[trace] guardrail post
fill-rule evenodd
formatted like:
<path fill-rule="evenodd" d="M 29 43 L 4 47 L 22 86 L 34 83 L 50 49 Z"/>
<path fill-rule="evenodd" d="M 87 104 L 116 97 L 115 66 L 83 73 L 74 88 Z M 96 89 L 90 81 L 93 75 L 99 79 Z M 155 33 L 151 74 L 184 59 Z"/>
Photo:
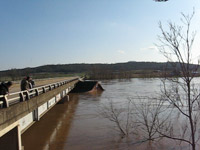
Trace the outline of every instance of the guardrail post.
<path fill-rule="evenodd" d="M 3 101 L 3 108 L 5 108 L 9 107 L 9 103 L 6 95 L 3 95 L 5 96 L 1 98 L 1 101 Z"/>
<path fill-rule="evenodd" d="M 25 93 L 26 96 L 26 100 L 29 100 L 30 98 L 29 92 L 27 90 Z"/>
<path fill-rule="evenodd" d="M 42 87 L 43 93 L 47 92 L 46 91 L 45 87 Z"/>
<path fill-rule="evenodd" d="M 19 93 L 20 98 L 20 102 L 23 102 L 25 100 L 24 97 L 23 92 Z"/>
<path fill-rule="evenodd" d="M 38 89 L 35 89 L 36 95 L 37 97 L 39 94 L 39 93 Z"/>

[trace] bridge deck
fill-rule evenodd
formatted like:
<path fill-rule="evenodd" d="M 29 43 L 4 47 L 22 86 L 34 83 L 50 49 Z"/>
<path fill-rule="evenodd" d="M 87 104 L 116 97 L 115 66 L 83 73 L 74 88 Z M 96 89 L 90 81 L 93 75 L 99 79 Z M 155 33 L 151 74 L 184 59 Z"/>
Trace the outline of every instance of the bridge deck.
<path fill-rule="evenodd" d="M 34 82 L 36 82 L 36 86 L 34 88 L 27 90 L 24 91 L 20 91 L 20 85 L 19 81 L 15 83 L 11 89 L 10 88 L 10 93 L 4 96 L 5 95 L 0 95 L 1 100 L 0 103 L 0 108 L 4 107 L 9 107 L 9 105 L 12 105 L 17 103 L 23 101 L 30 99 L 32 97 L 34 97 L 46 92 L 47 91 L 51 90 L 63 85 L 63 84 L 67 84 L 67 83 L 78 79 L 78 77 L 69 77 L 67 78 L 52 78 L 44 80 L 38 80 Z M 18 92 L 15 92 L 16 91 Z"/>
<path fill-rule="evenodd" d="M 37 87 L 45 85 L 52 83 L 58 82 L 61 81 L 73 79 L 75 77 L 56 77 L 58 78 L 53 78 L 39 79 L 33 79 L 35 82 L 35 87 Z M 10 93 L 16 92 L 20 91 L 20 82 L 22 81 L 18 81 L 14 82 L 15 83 L 11 86 L 10 90 Z"/>

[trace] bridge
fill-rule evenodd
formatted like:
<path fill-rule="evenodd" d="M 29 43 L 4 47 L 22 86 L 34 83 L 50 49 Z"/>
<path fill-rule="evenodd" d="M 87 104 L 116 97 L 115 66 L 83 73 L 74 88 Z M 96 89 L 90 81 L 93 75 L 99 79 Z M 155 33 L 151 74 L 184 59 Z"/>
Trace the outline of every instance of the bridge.
<path fill-rule="evenodd" d="M 81 79 L 77 77 L 69 80 L 60 81 L 58 82 L 49 84 L 34 88 L 29 90 L 11 93 L 8 95 L 0 95 L 1 100 L 0 103 L 0 150 L 22 150 L 24 149 L 21 144 L 21 134 L 27 130 L 34 122 L 39 121 L 42 116 L 46 113 L 57 103 L 63 98 L 66 97 L 68 98 L 68 93 L 74 88 L 76 83 Z"/>

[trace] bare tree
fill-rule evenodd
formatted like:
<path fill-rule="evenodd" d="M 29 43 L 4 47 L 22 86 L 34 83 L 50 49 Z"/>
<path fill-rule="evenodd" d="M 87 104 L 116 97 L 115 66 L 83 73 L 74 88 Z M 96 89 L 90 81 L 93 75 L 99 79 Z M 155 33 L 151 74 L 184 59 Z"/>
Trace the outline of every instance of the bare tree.
<path fill-rule="evenodd" d="M 165 114 L 164 116 L 163 112 L 165 112 L 167 108 L 163 103 L 165 102 L 157 98 L 144 97 L 144 98 L 137 97 L 137 100 L 132 102 L 134 105 L 133 110 L 134 108 L 135 122 L 138 127 L 137 129 L 141 136 L 143 136 L 143 141 L 152 141 L 161 137 L 158 133 L 157 131 L 158 123 L 159 121 L 159 124 L 166 124 L 164 123 L 168 121 L 168 116 L 170 115 L 171 111 L 169 111 L 167 115 Z"/>
<path fill-rule="evenodd" d="M 99 114 L 104 118 L 108 119 L 109 120 L 114 123 L 115 126 L 112 126 L 112 129 L 114 129 L 120 133 L 122 138 L 127 137 L 137 137 L 137 141 L 135 141 L 135 144 L 142 143 L 148 141 L 153 141 L 162 137 L 158 132 L 157 128 L 166 123 L 168 120 L 168 116 L 170 116 L 171 111 L 166 112 L 164 111 L 169 108 L 164 105 L 164 101 L 161 101 L 161 98 L 157 98 L 145 97 L 136 96 L 135 98 L 129 98 L 125 100 L 125 104 L 123 103 L 117 103 L 110 100 L 109 100 L 107 104 L 103 104 L 100 108 Z M 160 126 L 158 126 L 158 122 L 159 124 Z"/>
<path fill-rule="evenodd" d="M 176 68 L 178 67 L 181 73 L 181 78 L 172 78 L 166 77 L 163 81 L 163 85 L 162 92 L 164 100 L 173 108 L 174 114 L 174 120 L 167 125 L 158 125 L 158 132 L 163 136 L 175 140 L 189 144 L 193 150 L 195 150 L 197 146 L 197 142 L 199 139 L 198 129 L 200 112 L 200 94 L 196 84 L 194 82 L 194 78 L 198 69 L 198 62 L 194 63 L 192 55 L 192 50 L 196 32 L 191 32 L 191 22 L 194 15 L 193 11 L 192 15 L 188 15 L 182 14 L 181 20 L 184 26 L 179 26 L 171 22 L 168 23 L 169 30 L 165 30 L 161 23 L 159 23 L 159 27 L 162 33 L 159 37 L 160 44 L 159 49 L 172 65 L 177 64 L 171 62 L 178 62 L 178 66 L 173 66 Z M 177 115 L 180 117 L 175 117 Z"/>
<path fill-rule="evenodd" d="M 131 100 L 128 100 L 126 104 L 123 104 L 125 103 L 118 105 L 120 104 L 114 103 L 111 99 L 110 101 L 109 99 L 107 104 L 102 104 L 102 106 L 100 108 L 98 113 L 104 118 L 108 119 L 109 120 L 114 123 L 114 126 L 111 128 L 113 129 L 120 133 L 121 137 L 128 137 L 130 133 L 132 133 L 133 132 L 134 124 L 132 112 L 133 110 L 131 106 Z"/>
<path fill-rule="evenodd" d="M 168 138 L 180 142 L 180 146 L 182 146 L 181 144 L 187 145 L 193 150 L 197 150 L 197 143 L 200 138 L 199 128 L 200 124 L 200 92 L 195 81 L 196 72 L 198 71 L 199 63 L 198 61 L 195 63 L 192 56 L 192 48 L 194 41 L 196 32 L 190 32 L 191 26 L 191 22 L 194 15 L 194 11 L 191 15 L 186 15 L 182 14 L 182 20 L 183 26 L 179 26 L 171 22 L 168 23 L 169 30 L 165 30 L 161 23 L 159 23 L 159 27 L 162 33 L 159 37 L 160 45 L 158 46 L 160 50 L 167 59 L 169 63 L 174 67 L 174 69 L 179 71 L 179 77 L 170 77 L 168 76 L 162 79 L 161 96 L 156 98 L 151 98 L 147 97 L 142 101 L 140 97 L 136 97 L 137 101 L 134 101 L 134 99 L 129 99 L 126 107 L 122 108 L 116 107 L 112 101 L 108 104 L 104 106 L 101 112 L 102 116 L 106 118 L 115 123 L 117 130 L 124 136 L 122 137 L 129 136 L 130 132 L 137 135 L 136 131 L 142 133 L 143 137 L 143 141 L 151 141 L 160 138 Z"/>

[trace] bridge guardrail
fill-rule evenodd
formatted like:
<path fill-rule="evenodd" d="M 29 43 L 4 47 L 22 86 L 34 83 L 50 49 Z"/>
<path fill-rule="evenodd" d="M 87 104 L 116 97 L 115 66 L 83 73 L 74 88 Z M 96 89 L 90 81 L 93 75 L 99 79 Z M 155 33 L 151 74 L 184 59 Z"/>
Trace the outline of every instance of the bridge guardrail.
<path fill-rule="evenodd" d="M 78 80 L 79 80 L 78 76 L 77 78 L 62 81 L 49 84 L 33 88 L 28 90 L 16 92 L 7 94 L 8 95 L 0 95 L 0 108 L 6 108 L 10 106 L 11 105 L 28 100 L 31 98 L 32 98 L 44 93 L 59 87 L 73 81 Z"/>

